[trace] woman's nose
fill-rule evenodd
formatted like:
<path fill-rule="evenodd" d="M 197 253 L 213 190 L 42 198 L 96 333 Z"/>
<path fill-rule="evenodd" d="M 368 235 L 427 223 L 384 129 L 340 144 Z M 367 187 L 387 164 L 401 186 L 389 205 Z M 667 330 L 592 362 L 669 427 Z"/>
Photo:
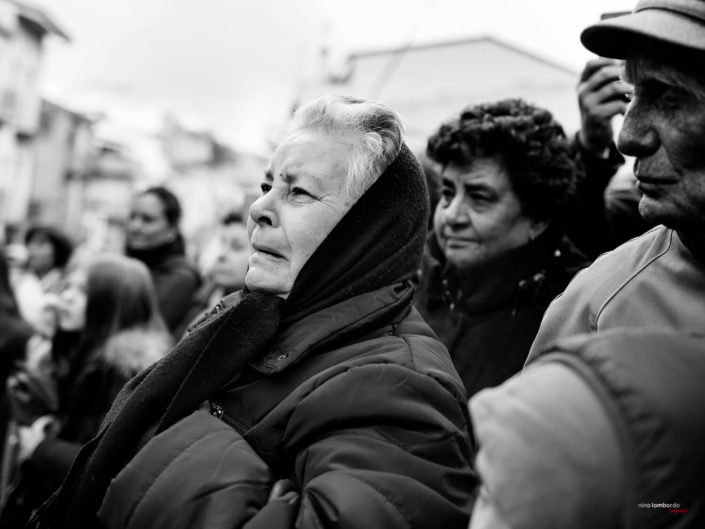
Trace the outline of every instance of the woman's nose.
<path fill-rule="evenodd" d="M 460 195 L 455 195 L 444 210 L 444 216 L 447 224 L 450 225 L 467 224 L 469 220 L 467 209 L 462 196 Z"/>
<path fill-rule="evenodd" d="M 652 155 L 660 148 L 660 140 L 657 132 L 653 125 L 652 117 L 649 111 L 641 107 L 635 100 L 632 104 L 626 114 L 619 134 L 617 144 L 618 148 L 623 154 L 639 158 L 644 158 Z"/>
<path fill-rule="evenodd" d="M 128 230 L 131 231 L 138 231 L 142 224 L 141 220 L 137 217 L 136 216 L 134 217 L 130 217 L 128 221 Z"/>
<path fill-rule="evenodd" d="M 249 215 L 254 222 L 259 225 L 263 225 L 276 226 L 278 216 L 276 213 L 276 201 L 273 190 L 263 195 L 253 202 L 249 210 Z"/>

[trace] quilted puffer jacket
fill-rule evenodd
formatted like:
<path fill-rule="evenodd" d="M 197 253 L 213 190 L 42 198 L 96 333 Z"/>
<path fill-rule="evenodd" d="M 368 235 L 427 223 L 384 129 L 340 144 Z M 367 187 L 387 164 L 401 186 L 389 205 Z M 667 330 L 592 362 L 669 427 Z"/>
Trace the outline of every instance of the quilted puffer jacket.
<path fill-rule="evenodd" d="M 250 365 L 231 385 L 205 405 L 208 412 L 200 410 L 150 440 L 115 479 L 105 496 L 98 516 L 107 528 L 153 528 L 206 527 L 210 529 L 246 527 L 349 528 L 466 528 L 472 507 L 475 476 L 470 465 L 473 449 L 469 432 L 465 392 L 446 350 L 410 304 L 413 288 L 405 283 L 356 297 L 311 315 L 286 328 L 266 357 Z M 273 481 L 287 479 L 299 497 L 287 519 L 267 499 Z M 375 324 L 381 314 L 389 315 L 384 325 Z"/>

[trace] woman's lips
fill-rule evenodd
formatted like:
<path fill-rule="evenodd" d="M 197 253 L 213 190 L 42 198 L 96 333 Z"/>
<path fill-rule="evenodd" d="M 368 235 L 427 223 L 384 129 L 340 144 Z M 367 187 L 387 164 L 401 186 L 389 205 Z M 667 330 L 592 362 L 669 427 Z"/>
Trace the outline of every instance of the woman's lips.
<path fill-rule="evenodd" d="M 476 243 L 476 240 L 468 238 L 458 237 L 446 237 L 445 239 L 447 247 L 456 248 L 460 248 L 468 246 Z"/>
<path fill-rule="evenodd" d="M 284 256 L 272 248 L 270 247 L 259 245 L 253 245 L 253 249 L 254 249 L 256 254 L 258 252 L 267 256 L 278 259 L 284 259 Z"/>

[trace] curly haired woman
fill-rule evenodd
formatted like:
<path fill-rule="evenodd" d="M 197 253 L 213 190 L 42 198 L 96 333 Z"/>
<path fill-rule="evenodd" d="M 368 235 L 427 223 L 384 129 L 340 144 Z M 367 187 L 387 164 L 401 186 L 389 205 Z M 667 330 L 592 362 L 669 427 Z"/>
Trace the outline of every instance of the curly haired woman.
<path fill-rule="evenodd" d="M 577 181 L 577 170 L 570 144 L 562 129 L 549 112 L 517 99 L 468 107 L 456 118 L 446 123 L 428 140 L 427 155 L 440 165 L 441 197 L 434 214 L 434 228 L 428 240 L 417 307 L 448 349 L 470 396 L 481 389 L 499 384 L 521 369 L 544 312 L 550 301 L 563 290 L 576 271 L 586 265 L 585 259 L 564 236 L 564 218 L 572 203 Z"/>

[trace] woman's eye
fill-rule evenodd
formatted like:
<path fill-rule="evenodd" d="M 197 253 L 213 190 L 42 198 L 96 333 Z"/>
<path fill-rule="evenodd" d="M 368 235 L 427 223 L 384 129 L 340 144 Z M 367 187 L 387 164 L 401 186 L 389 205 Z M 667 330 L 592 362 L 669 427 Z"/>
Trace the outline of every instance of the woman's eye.
<path fill-rule="evenodd" d="M 295 196 L 312 197 L 312 196 L 309 192 L 302 188 L 298 187 L 295 187 L 291 189 L 291 194 Z"/>
<path fill-rule="evenodd" d="M 441 197 L 444 203 L 448 203 L 453 200 L 454 194 L 455 194 L 453 189 L 447 188 L 443 188 L 441 191 Z"/>
<path fill-rule="evenodd" d="M 270 191 L 272 186 L 270 184 L 266 183 L 262 183 L 260 187 L 261 187 L 262 194 L 265 194 Z"/>

